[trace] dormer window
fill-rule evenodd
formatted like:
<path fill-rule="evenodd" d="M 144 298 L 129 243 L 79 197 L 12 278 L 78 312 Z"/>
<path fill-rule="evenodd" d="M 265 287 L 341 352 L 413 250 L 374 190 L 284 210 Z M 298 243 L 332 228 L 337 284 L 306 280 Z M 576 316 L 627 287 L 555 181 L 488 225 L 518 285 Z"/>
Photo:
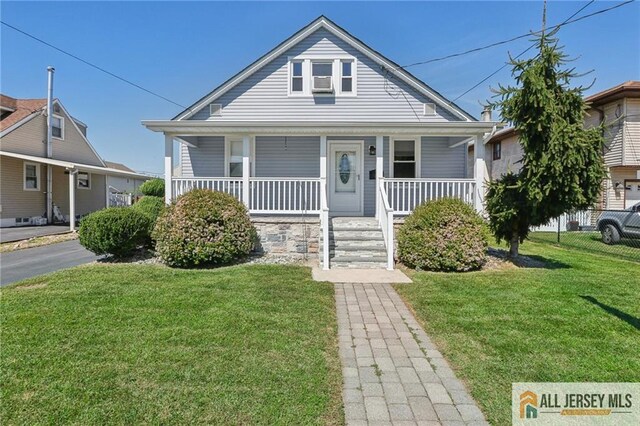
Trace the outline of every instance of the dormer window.
<path fill-rule="evenodd" d="M 334 57 L 322 55 L 304 55 L 289 58 L 289 75 L 288 92 L 290 96 L 301 96 L 305 97 L 318 96 L 355 96 L 357 91 L 356 58 L 348 55 L 338 55 Z"/>
<path fill-rule="evenodd" d="M 303 65 L 302 61 L 294 61 L 291 65 L 291 93 L 302 93 L 304 89 L 303 80 Z"/>

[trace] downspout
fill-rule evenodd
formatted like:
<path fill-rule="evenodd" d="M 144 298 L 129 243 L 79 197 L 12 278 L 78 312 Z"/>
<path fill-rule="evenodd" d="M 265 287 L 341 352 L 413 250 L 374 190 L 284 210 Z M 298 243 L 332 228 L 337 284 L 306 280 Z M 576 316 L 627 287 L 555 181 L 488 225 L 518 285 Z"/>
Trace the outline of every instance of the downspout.
<path fill-rule="evenodd" d="M 53 96 L 53 76 L 55 69 L 51 66 L 47 67 L 48 77 L 47 113 L 47 153 L 46 151 L 47 158 L 53 158 L 52 140 Z M 52 196 L 53 196 L 52 189 L 52 183 L 53 166 L 47 163 L 47 181 L 46 204 L 47 223 L 52 224 L 52 207 L 53 203 Z"/>

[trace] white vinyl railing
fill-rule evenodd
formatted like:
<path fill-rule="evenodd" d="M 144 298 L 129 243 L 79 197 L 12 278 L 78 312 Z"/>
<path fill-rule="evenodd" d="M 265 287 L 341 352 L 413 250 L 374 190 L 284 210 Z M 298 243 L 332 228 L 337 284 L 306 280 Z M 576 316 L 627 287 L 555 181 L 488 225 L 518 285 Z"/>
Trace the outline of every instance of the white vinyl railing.
<path fill-rule="evenodd" d="M 250 186 L 249 209 L 251 213 L 279 214 L 302 213 L 306 213 L 319 214 L 321 209 L 320 200 L 320 178 L 251 178 L 250 180 Z"/>
<path fill-rule="evenodd" d="M 128 193 L 113 192 L 109 192 L 109 207 L 126 207 L 132 205 L 132 194 Z"/>
<path fill-rule="evenodd" d="M 224 192 L 232 195 L 239 200 L 242 200 L 242 195 L 243 187 L 241 178 L 234 178 L 217 177 L 213 178 L 172 178 L 172 197 L 174 200 L 178 197 L 194 189 L 206 189 L 214 191 Z"/>
<path fill-rule="evenodd" d="M 383 180 L 379 185 L 377 198 L 380 207 L 378 221 L 382 231 L 387 251 L 387 270 L 394 270 L 394 211 L 389 204 L 388 197 Z"/>
<path fill-rule="evenodd" d="M 388 202 L 391 208 L 399 215 L 405 215 L 409 214 L 418 206 L 428 201 L 444 198 L 457 198 L 472 205 L 474 201 L 475 181 L 472 179 L 394 179 L 384 178 L 382 181 L 388 197 Z"/>
<path fill-rule="evenodd" d="M 328 270 L 329 268 L 330 247 L 329 240 L 329 211 L 327 193 L 327 188 L 326 179 L 321 179 L 320 184 L 320 202 L 321 208 L 320 213 L 320 217 L 322 236 L 323 240 L 322 245 L 322 265 L 324 270 Z"/>

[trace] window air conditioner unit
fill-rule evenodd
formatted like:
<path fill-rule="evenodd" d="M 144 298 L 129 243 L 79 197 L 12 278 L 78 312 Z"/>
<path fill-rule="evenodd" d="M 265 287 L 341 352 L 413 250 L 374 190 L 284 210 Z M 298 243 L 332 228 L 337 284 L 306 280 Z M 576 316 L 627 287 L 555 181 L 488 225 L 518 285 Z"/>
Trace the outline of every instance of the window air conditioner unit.
<path fill-rule="evenodd" d="M 313 76 L 313 87 L 312 89 L 314 93 L 333 93 L 332 76 Z"/>

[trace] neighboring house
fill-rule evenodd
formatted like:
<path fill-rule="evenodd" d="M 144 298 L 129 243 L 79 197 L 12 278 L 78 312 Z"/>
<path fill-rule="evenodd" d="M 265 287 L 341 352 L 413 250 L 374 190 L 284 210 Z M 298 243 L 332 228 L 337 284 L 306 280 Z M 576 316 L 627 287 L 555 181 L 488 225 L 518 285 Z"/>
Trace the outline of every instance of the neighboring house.
<path fill-rule="evenodd" d="M 627 208 L 640 202 L 640 81 L 629 81 L 585 98 L 589 106 L 585 119 L 585 126 L 592 127 L 603 123 L 606 145 L 603 155 L 609 177 L 603 184 L 603 193 L 599 208 L 617 210 Z M 494 180 L 508 171 L 519 172 L 522 150 L 515 128 L 507 128 L 499 131 L 486 141 L 485 156 L 489 177 Z M 468 151 L 473 156 L 473 145 Z"/>
<path fill-rule="evenodd" d="M 135 179 L 145 179 L 144 175 L 108 167 L 86 138 L 86 125 L 71 116 L 58 99 L 53 101 L 52 156 L 47 158 L 47 99 L 18 99 L 0 94 L 0 226 L 5 227 L 47 223 L 62 221 L 68 222 L 71 210 L 76 218 L 104 207 L 108 204 L 107 180 L 116 177 Z M 47 208 L 48 169 L 51 169 L 51 208 Z"/>
<path fill-rule="evenodd" d="M 483 156 L 479 155 L 475 162 L 476 173 L 467 173 L 467 145 L 470 140 L 479 141 L 494 128 L 495 123 L 479 121 L 418 79 L 322 15 L 170 120 L 142 121 L 148 129 L 165 134 L 165 161 L 166 199 L 170 200 L 195 187 L 226 191 L 245 203 L 260 233 L 264 250 L 295 251 L 313 251 L 318 241 L 306 238 L 308 225 L 313 235 L 321 231 L 323 266 L 336 265 L 364 265 L 367 260 L 393 268 L 393 217 L 408 214 L 423 201 L 445 197 L 458 197 L 481 209 L 485 171 Z M 331 234 L 329 216 L 350 216 L 344 229 L 370 230 L 372 234 L 358 235 L 358 230 L 350 236 L 365 240 L 377 233 L 384 239 L 382 253 L 361 243 L 362 249 L 340 254 L 336 221 Z M 173 175 L 173 141 L 179 142 L 179 178 Z M 309 220 L 309 216 L 319 217 L 319 225 Z M 306 235 L 301 240 L 295 240 L 296 235 Z M 337 250 L 328 253 L 334 244 Z"/>
<path fill-rule="evenodd" d="M 140 185 L 151 177 L 140 177 L 129 175 L 107 175 L 107 186 L 110 193 L 119 194 L 131 194 L 134 196 L 140 195 L 139 190 Z M 113 162 L 104 160 L 104 162 L 107 167 L 118 170 L 135 174 L 137 175 L 137 173 L 122 163 Z"/>

